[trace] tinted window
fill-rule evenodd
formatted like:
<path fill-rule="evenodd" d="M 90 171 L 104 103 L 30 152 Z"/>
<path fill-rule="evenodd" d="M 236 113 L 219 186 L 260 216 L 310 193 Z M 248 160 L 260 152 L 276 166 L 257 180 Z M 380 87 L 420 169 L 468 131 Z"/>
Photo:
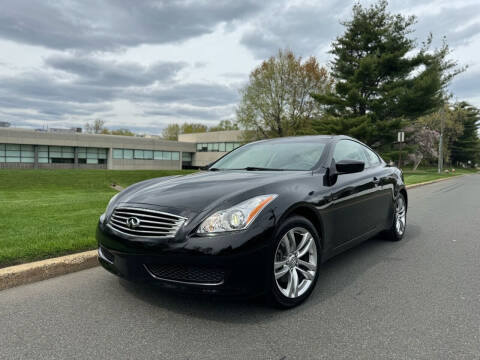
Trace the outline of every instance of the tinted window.
<path fill-rule="evenodd" d="M 333 159 L 337 162 L 344 160 L 352 160 L 361 161 L 367 164 L 367 162 L 363 150 L 363 146 L 356 142 L 348 140 L 341 140 L 336 144 Z"/>
<path fill-rule="evenodd" d="M 270 141 L 248 144 L 228 154 L 217 162 L 213 167 L 220 169 L 242 169 L 248 167 L 257 167 L 273 169 L 292 170 L 310 170 L 318 163 L 325 147 L 325 143 L 318 140 L 314 141 L 309 141 L 299 138 L 299 141 L 288 141 L 282 142 Z"/>
<path fill-rule="evenodd" d="M 370 167 L 377 166 L 380 164 L 380 160 L 378 156 L 371 150 L 365 147 L 364 148 L 365 153 L 369 166 Z"/>

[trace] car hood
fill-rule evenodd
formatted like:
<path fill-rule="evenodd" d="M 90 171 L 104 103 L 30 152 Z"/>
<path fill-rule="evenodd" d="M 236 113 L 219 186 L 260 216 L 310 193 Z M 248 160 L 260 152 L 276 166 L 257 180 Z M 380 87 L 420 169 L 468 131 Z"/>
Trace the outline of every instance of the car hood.
<path fill-rule="evenodd" d="M 277 182 L 288 180 L 295 177 L 311 175 L 311 172 L 288 171 L 277 172 L 269 171 L 208 171 L 182 176 L 152 179 L 132 186 L 124 191 L 119 198 L 118 203 L 143 204 L 148 204 L 164 208 L 190 209 L 197 212 L 221 205 L 222 203 L 242 197 L 254 196 L 274 192 L 270 185 Z"/>

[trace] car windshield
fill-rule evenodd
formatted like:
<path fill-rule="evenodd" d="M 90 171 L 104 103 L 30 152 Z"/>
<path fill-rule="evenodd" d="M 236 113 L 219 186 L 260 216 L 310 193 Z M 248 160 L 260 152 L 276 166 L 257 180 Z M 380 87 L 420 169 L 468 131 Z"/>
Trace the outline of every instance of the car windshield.
<path fill-rule="evenodd" d="M 299 171 L 310 170 L 317 164 L 325 148 L 325 142 L 318 139 L 314 141 L 304 141 L 300 137 L 298 141 L 287 141 L 283 142 L 271 141 L 260 142 L 249 144 L 239 148 L 228 154 L 214 164 L 209 170 L 233 170 L 237 169 L 254 170 L 295 170 Z"/>

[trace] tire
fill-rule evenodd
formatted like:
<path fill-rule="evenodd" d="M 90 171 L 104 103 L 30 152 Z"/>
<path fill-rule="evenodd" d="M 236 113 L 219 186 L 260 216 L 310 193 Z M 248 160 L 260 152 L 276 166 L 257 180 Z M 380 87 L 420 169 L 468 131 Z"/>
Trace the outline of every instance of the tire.
<path fill-rule="evenodd" d="M 268 299 L 273 306 L 284 309 L 292 308 L 302 303 L 312 292 L 318 279 L 321 249 L 320 245 L 319 236 L 315 228 L 309 220 L 300 216 L 294 216 L 289 218 L 279 227 L 272 247 L 269 265 L 267 269 L 268 289 Z"/>
<path fill-rule="evenodd" d="M 401 193 L 399 193 L 395 201 L 394 206 L 394 211 L 393 222 L 391 228 L 387 231 L 387 235 L 390 241 L 399 241 L 403 239 L 406 230 L 407 222 L 407 207 L 404 195 Z M 399 222 L 404 224 L 399 226 Z"/>

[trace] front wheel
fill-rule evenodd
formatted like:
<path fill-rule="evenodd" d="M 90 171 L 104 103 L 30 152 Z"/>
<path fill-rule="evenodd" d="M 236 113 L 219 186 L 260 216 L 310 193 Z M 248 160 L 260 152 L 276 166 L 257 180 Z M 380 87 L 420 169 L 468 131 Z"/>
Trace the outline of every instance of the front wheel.
<path fill-rule="evenodd" d="M 281 227 L 277 233 L 273 248 L 273 259 L 269 271 L 269 297 L 273 304 L 282 308 L 290 308 L 298 305 L 306 299 L 312 292 L 318 277 L 318 272 L 320 247 L 319 238 L 315 228 L 307 219 L 299 216 L 295 216 L 288 219 Z"/>
<path fill-rule="evenodd" d="M 394 218 L 392 226 L 388 233 L 390 240 L 394 241 L 398 241 L 402 239 L 404 235 L 406 228 L 406 214 L 407 210 L 405 198 L 403 194 L 399 193 L 395 202 L 394 211 Z"/>

